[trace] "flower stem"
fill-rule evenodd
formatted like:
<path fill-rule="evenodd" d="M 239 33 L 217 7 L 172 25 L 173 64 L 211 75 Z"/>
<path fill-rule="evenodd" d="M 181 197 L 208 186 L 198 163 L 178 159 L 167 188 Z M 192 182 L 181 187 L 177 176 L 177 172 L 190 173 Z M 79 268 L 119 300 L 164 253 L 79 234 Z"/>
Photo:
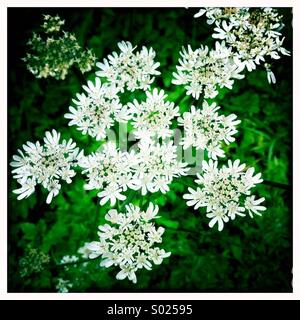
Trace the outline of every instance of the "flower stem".
<path fill-rule="evenodd" d="M 134 190 L 130 190 L 130 191 L 125 201 L 120 205 L 120 209 L 118 210 L 122 211 L 128 203 L 132 202 L 133 199 L 135 195 L 135 191 Z"/>

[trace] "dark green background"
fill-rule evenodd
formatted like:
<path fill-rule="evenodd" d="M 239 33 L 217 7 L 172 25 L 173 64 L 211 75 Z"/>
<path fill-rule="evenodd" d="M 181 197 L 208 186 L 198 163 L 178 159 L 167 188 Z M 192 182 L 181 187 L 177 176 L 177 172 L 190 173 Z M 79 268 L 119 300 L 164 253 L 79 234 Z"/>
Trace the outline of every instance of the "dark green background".
<path fill-rule="evenodd" d="M 100 207 L 97 203 L 96 192 L 83 191 L 84 178 L 78 173 L 72 185 L 63 185 L 61 193 L 49 205 L 45 205 L 46 193 L 38 187 L 36 193 L 26 200 L 18 201 L 11 191 L 16 185 L 9 172 L 8 259 L 8 290 L 15 292 L 33 292 L 55 291 L 57 276 L 73 282 L 72 291 L 200 291 L 287 292 L 292 290 L 292 234 L 291 187 L 281 188 L 266 184 L 260 185 L 257 189 L 258 194 L 265 197 L 268 209 L 262 217 L 238 219 L 227 224 L 222 232 L 209 228 L 205 212 L 198 212 L 186 206 L 181 195 L 188 189 L 178 180 L 171 185 L 171 191 L 166 195 L 154 194 L 144 198 L 142 203 L 145 207 L 150 200 L 160 205 L 161 219 L 157 221 L 166 228 L 162 247 L 172 252 L 171 257 L 152 271 L 139 271 L 137 286 L 127 281 L 115 281 L 116 268 L 103 269 L 98 266 L 98 260 L 65 269 L 56 265 L 62 256 L 76 254 L 77 249 L 85 243 L 97 239 L 97 225 L 103 222 L 108 206 Z M 156 52 L 162 75 L 157 78 L 155 85 L 163 88 L 170 94 L 169 99 L 176 100 L 182 95 L 183 89 L 171 84 L 171 76 L 177 62 L 181 46 L 191 44 L 194 49 L 201 44 L 213 45 L 212 27 L 207 25 L 204 18 L 193 19 L 196 9 L 76 9 L 21 9 L 8 9 L 8 132 L 9 160 L 26 141 L 41 140 L 45 131 L 54 128 L 60 131 L 65 139 L 71 137 L 88 152 L 97 148 L 98 144 L 92 139 L 82 135 L 73 127 L 69 128 L 63 115 L 67 110 L 75 93 L 80 91 L 87 78 L 93 78 L 93 73 L 82 75 L 72 68 L 65 81 L 50 79 L 35 79 L 21 60 L 27 51 L 26 43 L 33 31 L 37 31 L 42 22 L 41 14 L 58 14 L 66 21 L 64 29 L 75 33 L 81 45 L 94 49 L 98 60 L 102 60 L 110 52 L 117 49 L 117 41 L 128 40 L 135 45 L 152 46 Z M 265 72 L 260 68 L 236 83 L 231 91 L 224 89 L 215 100 L 223 107 L 220 112 L 227 114 L 234 112 L 242 120 L 236 142 L 225 149 L 228 158 L 239 159 L 263 173 L 264 179 L 292 186 L 292 57 L 284 57 L 274 63 L 273 70 L 277 78 L 277 85 L 268 85 Z M 50 262 L 43 271 L 21 276 L 23 268 L 20 264 L 29 248 L 35 248 L 50 255 Z M 281 9 L 286 25 L 282 32 L 286 36 L 285 47 L 291 51 L 292 45 L 291 9 Z M 191 98 L 186 98 L 180 103 L 181 111 L 186 110 L 193 102 Z M 184 183 L 191 183 L 192 179 L 186 178 Z M 134 202 L 141 202 L 137 195 Z"/>

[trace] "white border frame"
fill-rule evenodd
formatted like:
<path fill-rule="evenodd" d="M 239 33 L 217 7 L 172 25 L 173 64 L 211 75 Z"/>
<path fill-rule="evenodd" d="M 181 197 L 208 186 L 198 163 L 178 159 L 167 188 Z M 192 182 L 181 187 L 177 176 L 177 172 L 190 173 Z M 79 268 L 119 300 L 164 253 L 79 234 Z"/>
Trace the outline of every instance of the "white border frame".
<path fill-rule="evenodd" d="M 0 202 L 1 207 L 0 238 L 0 300 L 7 300 L 173 300 L 177 299 L 184 300 L 300 300 L 300 290 L 300 222 L 299 198 L 293 191 L 293 268 L 294 272 L 293 283 L 294 293 L 288 293 L 69 293 L 65 294 L 53 293 L 7 293 L 7 120 L 7 76 L 7 7 L 141 7 L 141 2 L 137 0 L 91 0 L 87 1 L 81 0 L 68 1 L 64 0 L 45 0 L 41 1 L 35 0 L 2 0 L 0 10 L 0 24 L 1 28 L 0 39 L 1 48 L 0 55 L 0 118 L 2 122 L 0 129 L 1 167 L 0 179 L 1 183 Z M 174 7 L 233 6 L 278 7 L 293 7 L 293 57 L 299 56 L 300 2 L 296 0 L 272 0 L 242 1 L 189 0 L 185 1 L 175 0 L 169 1 L 155 0 L 143 2 L 145 7 Z M 300 190 L 299 178 L 300 174 L 297 164 L 299 163 L 299 140 L 293 138 L 293 161 L 294 165 L 293 184 L 293 190 Z M 297 73 L 299 66 L 298 59 L 293 59 L 293 88 L 298 88 L 299 84 Z M 299 96 L 294 94 L 293 101 L 293 119 L 300 119 L 299 114 Z M 293 137 L 300 137 L 300 127 L 293 120 Z"/>

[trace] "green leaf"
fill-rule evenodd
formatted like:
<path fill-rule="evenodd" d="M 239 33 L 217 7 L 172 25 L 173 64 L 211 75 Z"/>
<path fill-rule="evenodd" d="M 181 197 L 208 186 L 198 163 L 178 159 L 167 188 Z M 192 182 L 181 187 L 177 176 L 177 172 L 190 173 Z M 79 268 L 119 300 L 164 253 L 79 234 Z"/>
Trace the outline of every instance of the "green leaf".
<path fill-rule="evenodd" d="M 164 218 L 162 215 L 157 222 L 162 225 L 168 228 L 177 229 L 179 225 L 179 222 L 177 221 L 172 220 Z"/>
<path fill-rule="evenodd" d="M 240 246 L 232 245 L 231 248 L 232 253 L 235 259 L 238 259 L 236 260 L 241 261 L 242 255 L 242 248 Z"/>

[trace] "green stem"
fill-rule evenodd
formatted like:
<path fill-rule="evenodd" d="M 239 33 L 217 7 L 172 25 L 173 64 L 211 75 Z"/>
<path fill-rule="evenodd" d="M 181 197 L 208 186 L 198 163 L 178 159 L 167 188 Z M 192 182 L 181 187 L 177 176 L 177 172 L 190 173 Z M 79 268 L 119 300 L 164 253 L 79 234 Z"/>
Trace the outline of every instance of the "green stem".
<path fill-rule="evenodd" d="M 291 188 L 291 185 L 281 183 L 267 180 L 264 180 L 262 183 L 262 184 L 277 188 L 288 190 L 292 189 Z"/>
<path fill-rule="evenodd" d="M 126 199 L 122 204 L 123 205 L 121 205 L 119 210 L 122 211 L 128 203 L 132 202 L 133 199 L 135 195 L 135 191 L 134 190 L 130 190 L 130 191 Z"/>
<path fill-rule="evenodd" d="M 90 262 L 91 261 L 99 258 L 100 257 L 93 259 L 83 259 L 72 262 L 61 263 L 57 264 L 54 266 L 52 267 L 62 267 L 74 265 L 81 264 L 86 262 Z"/>

